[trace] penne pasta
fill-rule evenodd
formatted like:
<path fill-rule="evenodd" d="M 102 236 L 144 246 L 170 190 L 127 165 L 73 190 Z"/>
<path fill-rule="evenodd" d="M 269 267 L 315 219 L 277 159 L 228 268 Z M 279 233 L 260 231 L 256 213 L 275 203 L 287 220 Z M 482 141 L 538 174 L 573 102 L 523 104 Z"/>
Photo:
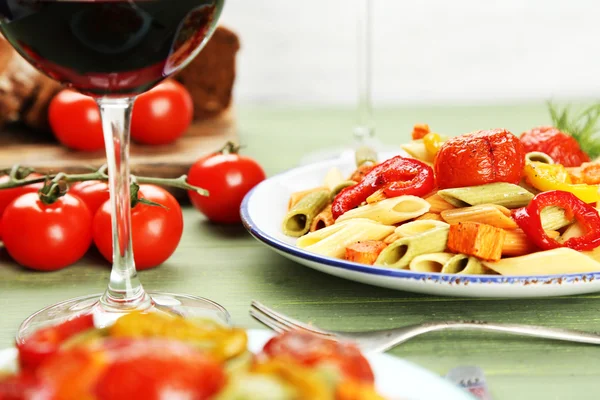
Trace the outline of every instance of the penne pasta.
<path fill-rule="evenodd" d="M 405 151 L 412 157 L 427 163 L 433 163 L 434 158 L 430 155 L 426 148 L 422 139 L 414 140 L 406 144 L 401 145 L 401 148 Z"/>
<path fill-rule="evenodd" d="M 452 253 L 438 252 L 440 253 L 433 253 L 420 255 L 416 257 L 410 262 L 409 267 L 410 271 L 429 273 L 440 273 L 448 261 L 453 258 L 454 254 Z"/>
<path fill-rule="evenodd" d="M 356 150 L 355 155 L 355 162 L 357 167 L 361 167 L 363 165 L 372 165 L 377 164 L 377 154 L 373 148 L 369 146 L 362 146 Z"/>
<path fill-rule="evenodd" d="M 451 259 L 446 262 L 441 271 L 443 273 L 455 274 L 474 275 L 479 275 L 488 273 L 486 269 L 478 258 L 461 254 L 455 254 Z"/>
<path fill-rule="evenodd" d="M 328 227 L 308 234 L 298 239 L 297 246 L 309 251 L 326 256 L 338 258 L 343 258 L 346 252 L 346 248 L 352 244 L 360 241 L 375 240 L 382 240 L 393 232 L 394 227 L 381 224 L 368 219 L 351 219 L 340 223 L 336 223 Z"/>
<path fill-rule="evenodd" d="M 392 268 L 401 269 L 407 268 L 412 260 L 419 255 L 439 252 L 443 252 L 446 248 L 448 237 L 448 227 L 440 227 L 417 235 L 405 237 L 393 242 L 381 252 L 374 265 L 385 266 Z"/>
<path fill-rule="evenodd" d="M 428 212 L 415 219 L 416 220 L 418 221 L 423 220 L 430 220 L 443 221 L 442 216 L 441 218 L 440 214 L 429 212 Z"/>
<path fill-rule="evenodd" d="M 457 207 L 449 203 L 440 196 L 440 195 L 436 193 L 424 199 L 431 205 L 430 212 L 436 213 L 440 213 L 443 211 L 453 209 Z"/>
<path fill-rule="evenodd" d="M 324 186 L 328 188 L 331 192 L 332 191 L 341 183 L 345 181 L 341 171 L 337 168 L 334 167 L 329 170 L 326 175 L 323 182 Z"/>
<path fill-rule="evenodd" d="M 318 187 L 302 191 L 292 193 L 288 202 L 288 211 L 292 209 L 302 198 L 311 193 L 317 192 L 319 191 L 326 190 L 328 189 L 324 186 L 320 187 Z"/>
<path fill-rule="evenodd" d="M 313 220 L 310 228 L 310 232 L 313 232 L 317 230 L 325 228 L 334 224 L 334 220 L 332 215 L 331 204 L 330 204 L 317 215 Z"/>
<path fill-rule="evenodd" d="M 553 206 L 551 207 L 547 207 L 541 211 L 540 216 L 543 228 L 546 230 L 557 230 L 569 225 L 574 221 L 567 218 L 564 209 L 557 207 Z"/>
<path fill-rule="evenodd" d="M 394 233 L 397 234 L 400 238 L 418 235 L 435 229 L 444 227 L 448 228 L 450 225 L 442 221 L 428 220 L 414 221 L 401 225 L 395 229 Z"/>
<path fill-rule="evenodd" d="M 329 190 L 320 190 L 308 194 L 303 197 L 289 210 L 284 219 L 282 226 L 284 234 L 294 237 L 299 237 L 307 233 L 310 229 L 314 218 L 326 207 L 329 202 Z"/>
<path fill-rule="evenodd" d="M 384 189 L 379 189 L 371 195 L 366 199 L 367 204 L 370 204 L 378 202 L 387 199 L 387 198 L 384 192 Z"/>
<path fill-rule="evenodd" d="M 392 225 L 412 219 L 422 215 L 429 210 L 429 203 L 419 197 L 413 196 L 399 196 L 363 206 L 348 211 L 340 216 L 335 222 L 358 218 L 364 218 L 379 222 L 388 225 Z"/>
<path fill-rule="evenodd" d="M 521 187 L 513 184 L 500 182 L 501 183 L 494 183 L 478 186 L 440 190 L 437 194 L 449 203 L 457 207 L 463 207 L 487 204 L 494 204 L 503 206 L 509 208 L 517 208 L 525 206 L 532 200 L 533 194 Z"/>
<path fill-rule="evenodd" d="M 527 163 L 528 162 L 541 162 L 547 164 L 554 164 L 554 160 L 547 154 L 542 152 L 530 152 L 528 153 L 527 153 L 525 158 Z"/>
<path fill-rule="evenodd" d="M 482 261 L 484 266 L 502 275 L 524 276 L 533 275 L 546 275 L 595 272 L 600 271 L 600 263 L 580 252 L 567 248 L 558 248 L 553 250 L 541 251 L 518 257 L 505 258 L 495 262 Z"/>
<path fill-rule="evenodd" d="M 459 208 L 442 211 L 440 214 L 444 221 L 450 224 L 455 224 L 461 222 L 477 222 L 504 229 L 515 229 L 518 227 L 514 220 L 510 216 L 510 211 L 504 207 L 497 205 L 484 204 L 475 206 Z M 499 208 L 502 207 L 504 211 Z"/>

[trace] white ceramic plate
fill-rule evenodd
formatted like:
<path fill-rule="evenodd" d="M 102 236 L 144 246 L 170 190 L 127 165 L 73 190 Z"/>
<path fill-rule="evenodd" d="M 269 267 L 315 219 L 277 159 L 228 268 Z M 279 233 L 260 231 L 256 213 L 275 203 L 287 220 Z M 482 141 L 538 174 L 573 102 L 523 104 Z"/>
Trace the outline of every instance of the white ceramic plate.
<path fill-rule="evenodd" d="M 355 169 L 353 157 L 347 155 L 338 159 L 320 162 L 299 167 L 267 179 L 246 195 L 241 207 L 241 215 L 245 226 L 254 237 L 284 256 L 308 267 L 339 277 L 368 284 L 399 290 L 438 295 L 476 297 L 509 297 L 516 298 L 573 295 L 600 291 L 600 273 L 534 276 L 461 275 L 433 273 L 423 273 L 370 266 L 323 256 L 300 249 L 295 246 L 296 239 L 285 236 L 281 230 L 282 221 L 285 215 L 290 194 L 294 192 L 320 186 L 328 170 L 333 167 L 339 167 L 344 174 L 350 174 Z M 387 159 L 394 154 L 381 154 L 381 159 Z"/>
<path fill-rule="evenodd" d="M 444 379 L 424 369 L 406 361 L 384 354 L 372 354 L 366 355 L 375 373 L 377 390 L 389 400 L 473 400 L 470 394 L 466 391 L 457 387 Z M 249 349 L 255 353 L 260 351 L 268 339 L 274 334 L 265 330 L 248 330 L 249 344 Z M 5 349 L 0 352 L 0 371 L 7 370 L 16 371 L 16 349 Z"/>

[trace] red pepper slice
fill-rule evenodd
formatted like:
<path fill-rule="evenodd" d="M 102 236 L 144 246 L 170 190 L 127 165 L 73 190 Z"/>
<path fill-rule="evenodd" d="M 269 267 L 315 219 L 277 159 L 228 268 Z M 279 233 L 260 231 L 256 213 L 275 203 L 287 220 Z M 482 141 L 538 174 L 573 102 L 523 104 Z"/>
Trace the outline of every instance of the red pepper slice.
<path fill-rule="evenodd" d="M 600 245 L 600 216 L 595 208 L 581 200 L 573 194 L 569 192 L 555 190 L 555 191 L 542 192 L 534 197 L 528 206 L 519 209 L 513 210 L 512 217 L 533 243 L 543 250 L 548 250 L 560 247 L 566 247 L 580 251 L 593 250 Z M 551 238 L 546 234 L 542 226 L 540 214 L 543 209 L 550 206 L 557 206 L 564 209 L 567 215 L 572 215 L 583 228 L 585 232 L 582 236 L 569 239 L 562 244 Z"/>
<path fill-rule="evenodd" d="M 433 169 L 426 164 L 415 159 L 396 156 L 376 166 L 356 185 L 344 189 L 336 196 L 332 204 L 332 213 L 335 220 L 346 212 L 358 206 L 376 191 L 383 188 L 386 197 L 396 197 L 404 195 L 424 196 L 434 190 L 435 182 Z"/>
<path fill-rule="evenodd" d="M 21 342 L 15 343 L 18 350 L 19 365 L 22 371 L 30 371 L 34 370 L 45 360 L 59 351 L 60 347 L 66 340 L 79 333 L 94 327 L 93 315 L 89 314 L 76 317 L 61 324 L 41 329 L 35 332 Z"/>

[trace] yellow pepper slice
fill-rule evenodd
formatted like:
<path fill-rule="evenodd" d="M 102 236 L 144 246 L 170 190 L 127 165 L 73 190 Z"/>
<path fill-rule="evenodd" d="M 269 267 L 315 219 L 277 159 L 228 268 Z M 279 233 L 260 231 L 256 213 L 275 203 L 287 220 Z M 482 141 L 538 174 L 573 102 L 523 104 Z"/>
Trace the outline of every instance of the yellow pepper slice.
<path fill-rule="evenodd" d="M 525 165 L 524 174 L 528 183 L 535 188 L 541 191 L 559 190 L 569 192 L 573 194 L 586 203 L 598 202 L 600 198 L 599 192 L 600 186 L 598 185 L 578 184 L 573 182 L 566 168 L 559 164 L 547 164 L 539 162 L 529 162 Z"/>
<path fill-rule="evenodd" d="M 424 145 L 427 152 L 431 157 L 435 157 L 439 150 L 443 144 L 447 139 L 447 138 L 440 135 L 436 133 L 427 133 L 423 138 Z"/>

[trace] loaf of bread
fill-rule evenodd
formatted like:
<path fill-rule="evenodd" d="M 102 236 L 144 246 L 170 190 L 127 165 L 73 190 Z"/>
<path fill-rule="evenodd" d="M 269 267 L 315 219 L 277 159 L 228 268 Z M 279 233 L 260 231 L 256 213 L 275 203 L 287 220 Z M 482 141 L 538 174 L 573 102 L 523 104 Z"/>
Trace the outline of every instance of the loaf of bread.
<path fill-rule="evenodd" d="M 235 66 L 236 54 L 240 46 L 237 35 L 225 27 L 218 27 L 210 41 L 197 57 L 176 77 L 190 91 L 194 105 L 194 119 L 199 120 L 215 117 L 230 107 L 235 77 Z M 49 130 L 47 114 L 49 102 L 62 88 L 60 84 L 39 72 L 19 55 L 0 34 L 0 128 L 7 123 L 19 121 L 36 130 Z"/>
<path fill-rule="evenodd" d="M 183 70 L 175 78 L 188 88 L 192 96 L 194 104 L 194 116 L 196 120 L 214 117 L 230 107 L 236 74 L 236 55 L 241 46 L 237 35 L 229 29 L 222 27 L 218 27 L 205 47 L 195 59 Z"/>

